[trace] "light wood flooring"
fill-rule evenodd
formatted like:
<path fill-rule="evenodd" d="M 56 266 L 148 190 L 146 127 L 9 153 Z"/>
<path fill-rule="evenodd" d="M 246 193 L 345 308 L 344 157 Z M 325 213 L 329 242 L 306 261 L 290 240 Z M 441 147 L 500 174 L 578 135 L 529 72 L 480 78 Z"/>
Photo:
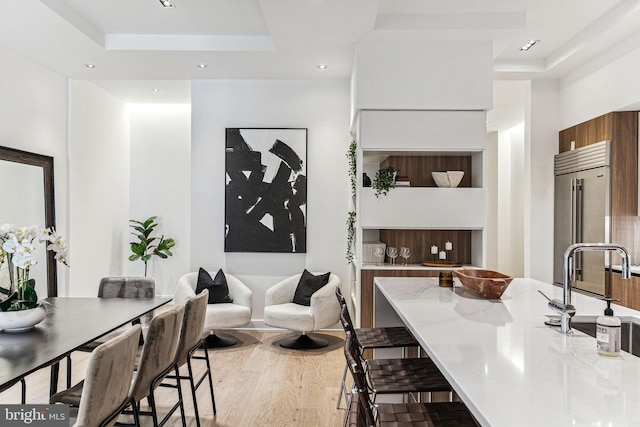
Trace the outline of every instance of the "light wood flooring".
<path fill-rule="evenodd" d="M 287 350 L 280 347 L 276 342 L 291 334 L 247 331 L 238 331 L 230 333 L 242 341 L 242 345 L 209 351 L 213 374 L 217 416 L 213 415 L 208 385 L 203 384 L 198 390 L 198 404 L 202 426 L 241 427 L 268 426 L 288 427 L 299 426 L 321 427 L 326 426 L 341 426 L 345 410 L 336 408 L 339 387 L 344 366 L 344 333 L 329 333 L 330 345 L 325 349 L 306 351 Z M 27 403 L 39 404 L 48 403 L 49 368 L 37 372 L 27 377 Z M 159 388 L 156 395 L 161 414 L 171 406 L 176 392 L 169 388 Z M 87 354 L 77 352 L 72 355 L 74 383 L 80 380 L 86 367 Z M 188 426 L 196 426 L 188 381 L 183 381 L 183 392 Z M 0 394 L 0 404 L 20 403 L 20 385 L 15 386 Z M 60 373 L 60 390 L 64 387 L 66 363 L 62 362 Z M 174 426 L 181 425 L 179 414 L 175 414 L 167 425 Z M 197 371 L 201 373 L 205 361 L 194 361 Z M 143 426 L 152 425 L 150 417 L 143 417 Z M 133 418 L 124 416 L 122 422 Z"/>

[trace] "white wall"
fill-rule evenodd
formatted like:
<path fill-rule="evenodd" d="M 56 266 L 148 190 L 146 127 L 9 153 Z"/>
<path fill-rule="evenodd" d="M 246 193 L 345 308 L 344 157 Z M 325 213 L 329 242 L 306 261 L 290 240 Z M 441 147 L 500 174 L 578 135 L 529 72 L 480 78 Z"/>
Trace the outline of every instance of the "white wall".
<path fill-rule="evenodd" d="M 71 242 L 69 254 L 70 266 L 69 293 L 74 296 L 96 296 L 100 277 L 115 275 L 124 275 L 127 267 L 129 203 L 129 122 L 125 104 L 110 94 L 87 81 L 72 81 L 70 85 L 69 122 L 69 166 L 70 188 L 69 194 L 70 230 L 69 238 Z"/>
<path fill-rule="evenodd" d="M 635 109 L 639 109 L 640 97 L 640 47 L 636 41 L 630 48 L 627 54 L 619 58 L 606 62 L 599 69 L 595 63 L 585 65 L 560 81 L 560 109 L 559 114 L 560 118 L 559 129 L 565 129 L 574 125 L 602 115 L 612 111 L 620 110 L 633 104 Z"/>
<path fill-rule="evenodd" d="M 536 279 L 549 283 L 553 282 L 554 205 L 554 156 L 558 151 L 559 107 L 557 81 L 541 81 L 531 81 L 525 111 L 525 134 L 524 231 L 524 276 Z"/>
<path fill-rule="evenodd" d="M 483 41 L 472 42 L 466 41 L 434 41 L 428 42 L 384 41 L 377 40 L 358 43 L 356 48 L 352 108 L 353 113 L 366 109 L 413 110 L 489 110 L 492 105 L 492 50 L 491 43 Z"/>
<path fill-rule="evenodd" d="M 67 79 L 5 49 L 0 47 L 0 86 L 0 145 L 54 157 L 56 227 L 63 237 L 68 238 L 67 202 L 68 194 L 67 161 L 66 149 L 67 145 Z M 58 266 L 58 285 L 60 294 L 64 295 L 68 279 L 66 266 Z M 5 223 L 4 219 L 0 217 L 0 223 Z"/>
<path fill-rule="evenodd" d="M 187 104 L 130 104 L 128 108 L 130 120 L 130 209 L 129 218 L 142 221 L 152 216 L 158 216 L 158 225 L 153 235 L 173 238 L 177 244 L 172 250 L 173 256 L 164 260 L 154 255 L 148 264 L 148 275 L 154 277 L 156 282 L 156 294 L 161 295 L 173 295 L 178 278 L 190 270 L 191 236 L 190 212 L 191 196 L 189 189 L 191 185 L 191 106 Z M 130 275 L 144 275 L 144 265 L 141 261 L 127 262 L 127 270 Z M 134 237 L 129 235 L 128 242 Z"/>
<path fill-rule="evenodd" d="M 498 214 L 498 132 L 493 132 L 487 136 L 486 148 L 484 153 L 485 161 L 484 170 L 486 171 L 484 185 L 486 192 L 485 216 L 486 220 L 485 232 L 486 248 L 486 268 L 492 270 L 498 270 L 498 244 L 497 240 L 499 227 Z"/>
<path fill-rule="evenodd" d="M 498 133 L 497 182 L 497 221 L 499 225 L 497 231 L 497 238 L 498 270 L 514 277 L 523 277 L 524 271 L 524 225 L 523 196 L 524 172 L 524 123 L 510 129 Z"/>
<path fill-rule="evenodd" d="M 191 269 L 196 272 L 199 267 L 214 270 L 220 268 L 239 277 L 253 290 L 253 319 L 259 322 L 263 315 L 264 293 L 267 288 L 288 276 L 299 273 L 305 268 L 311 271 L 331 271 L 337 274 L 345 284 L 349 282 L 348 267 L 345 257 L 346 245 L 346 221 L 349 208 L 350 191 L 346 154 L 350 140 L 349 129 L 349 81 L 253 81 L 249 80 L 213 81 L 197 80 L 192 85 L 191 220 Z M 224 253 L 225 131 L 226 127 L 275 127 L 308 128 L 307 162 L 308 170 L 307 207 L 307 254 Z"/>

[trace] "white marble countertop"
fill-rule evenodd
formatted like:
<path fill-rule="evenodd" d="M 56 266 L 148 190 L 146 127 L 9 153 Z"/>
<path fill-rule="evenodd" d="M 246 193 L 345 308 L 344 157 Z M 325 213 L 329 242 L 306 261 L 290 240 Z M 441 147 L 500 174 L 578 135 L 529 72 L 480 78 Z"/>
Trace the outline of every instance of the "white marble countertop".
<path fill-rule="evenodd" d="M 375 278 L 377 298 L 381 294 L 409 328 L 483 426 L 506 427 L 554 427 L 586 426 L 601 427 L 640 426 L 640 359 L 623 351 L 620 357 L 603 357 L 597 353 L 595 339 L 578 331 L 568 337 L 559 333 L 559 329 L 544 325 L 544 321 L 553 314 L 547 306 L 547 302 L 536 290 L 541 290 L 551 298 L 562 299 L 562 288 L 530 279 L 514 279 L 500 300 L 482 300 L 462 288 L 457 279 L 455 288 L 440 288 L 436 278 L 379 278 Z M 578 316 L 599 316 L 606 306 L 603 301 L 574 292 L 571 301 L 576 307 Z M 616 316 L 640 318 L 640 312 L 613 305 Z M 376 312 L 375 326 L 383 326 L 384 318 Z M 387 302 L 376 301 L 376 311 L 379 305 Z"/>

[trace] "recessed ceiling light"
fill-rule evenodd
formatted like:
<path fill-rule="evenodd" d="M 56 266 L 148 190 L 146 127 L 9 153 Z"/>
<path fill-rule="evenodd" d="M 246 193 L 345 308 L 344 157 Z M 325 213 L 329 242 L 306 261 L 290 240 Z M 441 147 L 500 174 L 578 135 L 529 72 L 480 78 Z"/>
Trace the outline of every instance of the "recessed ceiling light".
<path fill-rule="evenodd" d="M 89 64 L 85 64 L 86 69 L 87 68 L 92 69 L 96 68 L 96 65 L 94 64 L 87 63 Z"/>
<path fill-rule="evenodd" d="M 159 0 L 163 7 L 168 8 L 175 8 L 175 6 L 171 0 Z"/>
<path fill-rule="evenodd" d="M 537 43 L 541 40 L 529 40 L 518 49 L 521 51 L 527 51 Z"/>
<path fill-rule="evenodd" d="M 208 65 L 206 64 L 198 64 L 198 68 L 203 69 L 208 68 Z"/>
<path fill-rule="evenodd" d="M 160 89 L 156 88 L 150 88 L 150 91 L 156 93 L 160 92 Z"/>
<path fill-rule="evenodd" d="M 315 66 L 318 67 L 316 68 L 323 70 L 328 68 L 328 65 L 324 64 L 319 64 Z"/>

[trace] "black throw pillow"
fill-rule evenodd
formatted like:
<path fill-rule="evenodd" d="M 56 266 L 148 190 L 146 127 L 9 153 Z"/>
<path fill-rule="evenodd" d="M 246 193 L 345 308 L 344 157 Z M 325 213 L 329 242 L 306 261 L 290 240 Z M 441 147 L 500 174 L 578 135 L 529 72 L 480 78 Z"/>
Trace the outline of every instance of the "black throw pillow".
<path fill-rule="evenodd" d="M 233 301 L 229 294 L 228 286 L 225 275 L 220 268 L 213 280 L 209 273 L 201 267 L 199 271 L 196 289 L 196 294 L 200 293 L 205 289 L 209 290 L 208 299 L 208 304 L 225 303 L 232 303 Z"/>
<path fill-rule="evenodd" d="M 294 295 L 293 302 L 300 305 L 310 306 L 311 295 L 328 283 L 331 272 L 316 276 L 309 272 L 305 269 L 301 276 Z"/>

